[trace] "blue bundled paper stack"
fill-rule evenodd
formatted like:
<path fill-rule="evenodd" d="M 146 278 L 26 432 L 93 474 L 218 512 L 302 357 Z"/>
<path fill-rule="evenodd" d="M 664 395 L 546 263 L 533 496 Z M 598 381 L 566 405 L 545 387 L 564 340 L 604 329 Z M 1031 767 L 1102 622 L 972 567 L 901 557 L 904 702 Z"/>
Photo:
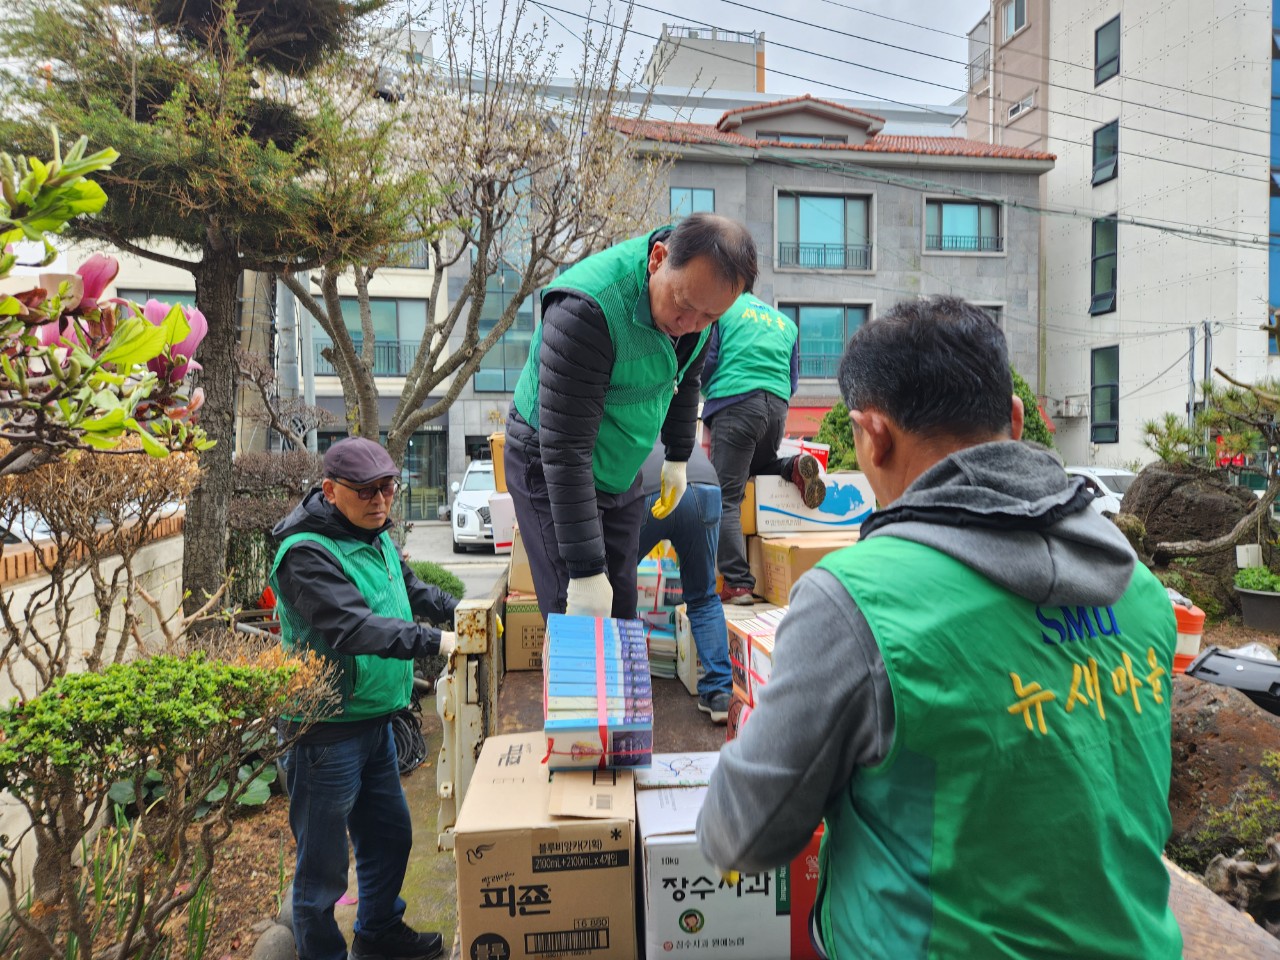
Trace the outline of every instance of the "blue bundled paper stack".
<path fill-rule="evenodd" d="M 614 620 L 553 614 L 548 617 L 544 665 L 544 724 L 549 769 L 558 770 L 647 766 L 651 763 L 653 738 L 653 702 L 644 624 L 636 620 Z"/>

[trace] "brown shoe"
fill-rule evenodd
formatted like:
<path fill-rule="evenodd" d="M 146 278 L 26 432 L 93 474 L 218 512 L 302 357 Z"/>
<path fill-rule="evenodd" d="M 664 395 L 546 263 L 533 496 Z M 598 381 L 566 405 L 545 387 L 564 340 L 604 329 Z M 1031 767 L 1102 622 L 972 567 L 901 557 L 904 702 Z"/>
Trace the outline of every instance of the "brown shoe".
<path fill-rule="evenodd" d="M 753 595 L 752 588 L 726 586 L 720 591 L 719 596 L 723 604 L 746 606 L 753 605 L 755 601 Z"/>
<path fill-rule="evenodd" d="M 826 495 L 826 486 L 819 461 L 810 454 L 801 454 L 794 459 L 791 474 L 791 481 L 799 488 L 804 504 L 811 509 L 815 509 L 823 503 Z"/>

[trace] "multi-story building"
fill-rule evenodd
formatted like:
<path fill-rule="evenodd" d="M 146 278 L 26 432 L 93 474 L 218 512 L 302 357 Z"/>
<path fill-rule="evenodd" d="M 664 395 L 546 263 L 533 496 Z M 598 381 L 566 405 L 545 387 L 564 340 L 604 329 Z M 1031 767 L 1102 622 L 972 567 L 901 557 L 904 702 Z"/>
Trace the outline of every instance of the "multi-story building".
<path fill-rule="evenodd" d="M 1038 312 L 1038 217 L 1024 206 L 1036 202 L 1039 176 L 1053 167 L 1053 158 L 1045 153 L 954 138 L 886 134 L 882 117 L 808 95 L 726 111 L 715 124 L 619 120 L 618 129 L 636 138 L 639 152 L 670 156 L 669 197 L 672 217 L 709 209 L 747 222 L 758 245 L 761 267 L 755 293 L 795 319 L 800 329 L 800 388 L 788 427 L 801 434 L 838 396 L 834 378 L 843 347 L 854 331 L 900 298 L 938 294 L 959 294 L 990 309 L 1008 333 L 1015 364 L 1034 385 L 1038 349 L 1035 319 Z M 1001 195 L 1023 205 L 1004 205 L 976 199 L 977 195 Z"/>
<path fill-rule="evenodd" d="M 1042 389 L 1058 427 L 1056 441 L 1067 461 L 1115 465 L 1152 458 L 1143 441 L 1145 423 L 1170 413 L 1187 418 L 1198 401 L 1198 386 L 1217 368 L 1242 381 L 1280 375 L 1276 335 L 1261 329 L 1280 300 L 1278 148 L 1273 59 L 1280 51 L 1268 28 L 1277 25 L 1275 3 L 1240 0 L 1209 5 L 1188 0 L 998 0 L 971 33 L 967 135 L 971 138 L 1047 151 L 1058 158 L 1041 187 L 1042 289 L 1039 323 L 1042 345 Z"/>
<path fill-rule="evenodd" d="M 667 86 L 680 87 L 697 92 L 712 89 L 765 92 L 765 48 L 763 32 L 744 32 L 708 27 L 663 24 L 660 35 L 645 69 L 642 83 L 647 87 Z"/>

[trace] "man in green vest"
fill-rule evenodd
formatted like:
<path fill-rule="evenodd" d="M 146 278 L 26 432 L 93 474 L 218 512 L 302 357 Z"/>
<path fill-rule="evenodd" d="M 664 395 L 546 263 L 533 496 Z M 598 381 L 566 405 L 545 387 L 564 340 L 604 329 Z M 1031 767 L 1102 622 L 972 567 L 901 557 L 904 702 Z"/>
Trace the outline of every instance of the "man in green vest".
<path fill-rule="evenodd" d="M 1168 903 L 1169 878 L 1160 856 L 1170 832 L 1171 678 L 1177 631 L 1166 591 L 1136 558 L 1120 530 L 1090 508 L 1090 496 L 1051 451 L 1019 442 L 1024 411 L 1012 388 L 1005 338 L 984 311 L 955 297 L 903 302 L 853 335 L 840 364 L 839 386 L 850 411 L 857 455 L 881 508 L 863 524 L 860 543 L 830 554 L 798 582 L 775 640 L 772 674 L 739 738 L 724 747 L 696 828 L 703 854 L 720 869 L 756 872 L 789 862 L 825 820 L 812 932 L 825 957 L 888 960 L 968 957 L 1163 960 L 1181 957 L 1181 935 Z"/>
<path fill-rule="evenodd" d="M 414 931 L 402 921 L 406 905 L 400 894 L 412 843 L 412 824 L 400 782 L 391 716 L 410 705 L 414 659 L 442 653 L 441 631 L 415 621 L 415 616 L 435 622 L 452 621 L 456 598 L 416 578 L 388 536 L 390 507 L 399 485 L 399 470 L 380 444 L 358 437 L 338 441 L 324 454 L 324 482 L 272 531 L 279 544 L 270 581 L 278 600 L 282 645 L 288 650 L 309 650 L 333 664 L 340 701 L 323 720 L 303 732 L 284 759 L 290 804 L 290 823 L 297 845 L 297 861 L 292 890 L 293 928 L 299 960 L 348 960 L 347 945 L 334 917 L 334 906 L 348 886 L 348 833 L 355 851 L 358 904 L 350 960 L 429 960 L 443 952 L 440 933 Z M 285 721 L 285 738 L 297 735 L 291 721 Z"/>
<path fill-rule="evenodd" d="M 674 510 L 687 485 L 686 465 L 694 444 L 700 376 L 709 328 L 755 280 L 757 270 L 755 244 L 744 224 L 715 214 L 697 213 L 677 224 L 625 241 L 576 264 L 543 289 L 542 313 L 508 418 L 504 470 L 542 613 L 635 617 L 637 553 L 644 499 L 639 470 L 659 436 L 665 448 L 660 495 L 652 513 L 661 519 Z"/>
<path fill-rule="evenodd" d="M 704 407 L 701 414 L 710 439 L 710 458 L 721 481 L 723 499 L 717 565 L 725 583 L 719 597 L 725 604 L 752 605 L 755 581 L 750 571 L 740 519 L 741 502 L 751 475 L 776 475 L 796 483 L 806 507 L 820 507 L 827 491 L 818 460 L 809 453 L 779 458 L 778 450 L 785 432 L 789 401 L 799 385 L 799 331 L 795 321 L 746 292 L 713 328 L 703 372 Z"/>

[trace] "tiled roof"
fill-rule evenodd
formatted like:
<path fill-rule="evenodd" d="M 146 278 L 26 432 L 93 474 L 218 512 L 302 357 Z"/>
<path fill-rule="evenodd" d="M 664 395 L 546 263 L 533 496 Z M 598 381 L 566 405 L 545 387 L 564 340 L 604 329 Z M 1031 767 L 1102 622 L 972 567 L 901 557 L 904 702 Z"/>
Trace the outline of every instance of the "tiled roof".
<path fill-rule="evenodd" d="M 791 150 L 867 153 L 887 153 L 1042 161 L 1057 159 L 1053 154 L 959 138 L 911 136 L 877 134 L 862 144 L 797 144 L 755 140 L 736 133 L 722 131 L 714 125 L 652 120 L 637 121 L 629 118 L 615 118 L 612 122 L 615 129 L 630 136 L 661 142 Z"/>
<path fill-rule="evenodd" d="M 718 125 L 723 125 L 726 119 L 734 115 L 759 111 L 772 111 L 775 107 L 807 103 L 812 103 L 822 105 L 840 111 L 852 114 L 878 122 L 883 125 L 884 119 L 876 115 L 831 101 L 805 94 L 799 96 L 735 108 L 727 111 L 721 117 Z"/>

